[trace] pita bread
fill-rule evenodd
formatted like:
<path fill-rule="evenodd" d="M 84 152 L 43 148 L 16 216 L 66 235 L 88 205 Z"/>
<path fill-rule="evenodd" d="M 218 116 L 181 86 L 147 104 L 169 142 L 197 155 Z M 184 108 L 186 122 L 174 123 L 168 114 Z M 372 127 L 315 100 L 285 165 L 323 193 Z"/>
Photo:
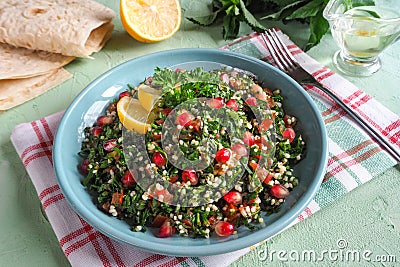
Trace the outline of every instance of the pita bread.
<path fill-rule="evenodd" d="M 0 80 L 0 111 L 4 111 L 21 104 L 36 97 L 45 92 L 67 80 L 73 76 L 68 72 L 62 68 L 60 68 L 46 74 L 28 78 L 20 79 Z"/>
<path fill-rule="evenodd" d="M 6 44 L 0 43 L 0 79 L 14 79 L 31 77 L 44 74 L 55 70 L 71 62 L 75 58 L 58 54 L 42 51 L 37 51 L 24 48 L 19 48 Z"/>
<path fill-rule="evenodd" d="M 111 37 L 114 26 L 111 21 L 115 16 L 114 11 L 93 0 L 0 0 L 0 111 L 6 110 L 23 103 L 39 95 L 69 79 L 72 75 L 62 68 L 76 57 L 83 57 L 88 58 L 94 52 L 98 52 Z"/>
<path fill-rule="evenodd" d="M 97 2 L 90 0 L 10 0 L 0 2 L 0 42 L 9 44 L 18 47 L 22 47 L 33 50 L 42 50 L 54 53 L 59 53 L 67 56 L 84 57 L 89 57 L 92 53 L 100 50 L 111 36 L 113 25 L 111 22 L 115 15 L 114 11 Z"/>

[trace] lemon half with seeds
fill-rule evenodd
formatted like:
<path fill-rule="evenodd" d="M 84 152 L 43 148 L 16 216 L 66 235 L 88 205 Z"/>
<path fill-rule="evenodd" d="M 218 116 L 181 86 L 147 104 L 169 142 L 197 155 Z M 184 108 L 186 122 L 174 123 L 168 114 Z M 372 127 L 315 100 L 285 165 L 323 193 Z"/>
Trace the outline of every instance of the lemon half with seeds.
<path fill-rule="evenodd" d="M 139 41 L 149 43 L 162 41 L 168 39 L 179 30 L 181 23 L 181 8 L 179 0 L 120 0 L 120 15 L 122 23 L 126 31 L 134 38 Z"/>

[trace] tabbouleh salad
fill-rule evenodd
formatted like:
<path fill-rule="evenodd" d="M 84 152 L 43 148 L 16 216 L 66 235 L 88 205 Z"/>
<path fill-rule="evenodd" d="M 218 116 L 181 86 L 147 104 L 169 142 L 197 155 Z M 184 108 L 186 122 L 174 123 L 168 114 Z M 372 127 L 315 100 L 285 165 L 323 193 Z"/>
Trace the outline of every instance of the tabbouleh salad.
<path fill-rule="evenodd" d="M 158 228 L 156 235 L 161 238 L 176 235 L 194 237 L 227 236 L 235 234 L 241 225 L 253 229 L 263 226 L 262 213 L 269 214 L 277 212 L 289 194 L 298 183 L 298 179 L 293 172 L 293 167 L 303 156 L 305 145 L 300 135 L 295 130 L 296 118 L 283 112 L 283 98 L 279 89 L 271 90 L 261 85 L 252 75 L 231 68 L 209 71 L 200 68 L 189 71 L 156 68 L 153 76 L 146 78 L 140 86 L 147 86 L 159 90 L 161 95 L 152 110 L 146 134 L 142 135 L 125 129 L 117 113 L 117 102 L 124 97 L 137 98 L 138 87 L 131 87 L 117 96 L 92 126 L 85 129 L 85 136 L 80 153 L 83 158 L 79 168 L 84 177 L 83 184 L 90 191 L 97 206 L 107 214 L 126 221 L 134 231 L 146 231 L 147 227 Z M 185 158 L 190 162 L 205 158 L 208 164 L 200 168 L 190 165 L 175 166 Z M 123 140 L 138 136 L 143 142 L 142 146 Z M 199 192 L 201 201 L 195 197 L 186 198 L 182 192 Z M 176 135 L 166 143 L 164 137 L 171 133 Z M 206 139 L 209 144 L 206 149 L 202 141 Z M 202 113 L 196 114 L 200 107 L 206 110 Z M 230 114 L 225 117 L 220 114 Z"/>

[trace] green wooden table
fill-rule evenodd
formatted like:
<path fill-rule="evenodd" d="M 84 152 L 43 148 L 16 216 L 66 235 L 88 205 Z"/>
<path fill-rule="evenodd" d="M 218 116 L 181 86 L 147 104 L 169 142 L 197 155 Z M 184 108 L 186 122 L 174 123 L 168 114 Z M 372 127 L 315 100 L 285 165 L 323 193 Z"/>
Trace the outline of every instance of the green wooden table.
<path fill-rule="evenodd" d="M 117 11 L 115 22 L 116 27 L 111 40 L 102 51 L 94 55 L 95 60 L 85 59 L 78 59 L 66 67 L 73 75 L 72 79 L 37 98 L 0 115 L 0 211 L 0 266 L 69 266 L 52 229 L 42 212 L 39 200 L 30 179 L 25 170 L 10 141 L 10 134 L 16 124 L 38 119 L 66 108 L 80 91 L 92 80 L 110 68 L 129 59 L 154 52 L 173 48 L 196 47 L 220 47 L 226 43 L 222 38 L 220 25 L 203 28 L 184 20 L 180 31 L 170 39 L 160 43 L 150 44 L 139 43 L 128 36 L 121 26 L 118 14 L 118 1 L 104 1 L 100 1 Z M 309 218 L 271 239 L 266 245 L 259 247 L 235 262 L 232 266 L 311 266 L 315 265 L 330 266 L 400 266 L 400 177 L 400 169 L 399 165 L 354 190 L 338 201 Z M 370 78 L 360 78 L 348 77 L 348 79 L 396 113 L 400 113 L 400 43 L 399 41 L 382 54 L 383 68 Z M 337 242 L 341 240 L 347 242 L 347 249 L 361 252 L 370 251 L 369 258 L 374 259 L 377 255 L 382 260 L 392 260 L 396 257 L 396 263 L 346 259 L 333 261 L 327 256 L 320 263 L 307 261 L 298 262 L 289 259 L 289 253 L 312 251 L 320 254 L 325 251 L 338 249 Z M 337 47 L 330 35 L 326 35 L 318 46 L 307 52 L 315 59 L 333 69 L 331 58 Z M 275 22 L 262 22 L 267 26 L 279 26 L 299 45 L 303 45 L 308 37 L 307 26 L 298 24 L 281 25 Z M 190 9 L 197 1 L 182 0 L 183 8 Z M 265 252 L 276 251 L 273 258 L 265 258 Z M 242 27 L 241 34 L 252 32 L 249 28 Z M 279 256 L 279 250 L 288 254 Z"/>

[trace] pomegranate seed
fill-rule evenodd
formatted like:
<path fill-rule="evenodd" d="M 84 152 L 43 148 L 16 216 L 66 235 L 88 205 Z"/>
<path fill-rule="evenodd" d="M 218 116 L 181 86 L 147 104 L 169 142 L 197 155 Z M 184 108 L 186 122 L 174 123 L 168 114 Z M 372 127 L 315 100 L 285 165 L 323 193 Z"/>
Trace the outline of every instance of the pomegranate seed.
<path fill-rule="evenodd" d="M 79 170 L 82 174 L 87 175 L 88 173 L 89 163 L 90 162 L 86 159 L 82 161 L 79 166 Z"/>
<path fill-rule="evenodd" d="M 239 143 L 237 143 L 232 146 L 232 151 L 235 153 L 236 157 L 236 158 L 240 159 L 240 158 L 248 155 L 248 153 L 247 149 L 244 144 Z"/>
<path fill-rule="evenodd" d="M 206 103 L 209 107 L 218 109 L 223 107 L 225 105 L 224 102 L 223 98 L 219 97 L 211 99 L 210 99 L 206 101 Z"/>
<path fill-rule="evenodd" d="M 102 126 L 107 125 L 112 123 L 114 119 L 112 117 L 108 116 L 107 116 L 103 115 L 105 116 L 100 116 L 97 120 L 97 125 L 101 127 Z"/>
<path fill-rule="evenodd" d="M 153 77 L 148 77 L 147 79 L 146 77 L 145 84 L 147 84 L 148 85 L 152 83 L 153 81 Z"/>
<path fill-rule="evenodd" d="M 168 114 L 169 116 L 169 113 L 174 109 L 170 108 L 165 108 L 161 110 L 161 113 L 167 116 Z"/>
<path fill-rule="evenodd" d="M 92 132 L 92 135 L 97 137 L 101 135 L 103 133 L 103 129 L 99 126 L 94 126 L 92 129 L 91 134 Z"/>
<path fill-rule="evenodd" d="M 110 112 L 111 114 L 111 112 L 115 112 L 117 109 L 117 103 L 115 102 L 111 102 L 108 107 L 107 109 L 109 113 Z"/>
<path fill-rule="evenodd" d="M 175 71 L 177 73 L 182 73 L 186 72 L 186 70 L 181 68 L 176 68 Z"/>
<path fill-rule="evenodd" d="M 238 105 L 236 100 L 235 99 L 232 99 L 228 100 L 226 104 L 227 106 L 228 107 L 235 111 L 237 111 L 239 109 L 239 105 Z"/>
<path fill-rule="evenodd" d="M 198 182 L 198 178 L 195 170 L 191 169 L 184 169 L 182 173 L 182 181 L 186 183 L 188 181 L 190 181 L 191 185 L 196 185 Z"/>
<path fill-rule="evenodd" d="M 246 131 L 243 136 L 243 142 L 247 145 L 251 147 L 251 146 L 255 144 L 255 141 L 254 136 L 251 132 L 247 131 Z"/>
<path fill-rule="evenodd" d="M 223 196 L 223 198 L 226 202 L 230 204 L 237 205 L 242 203 L 242 197 L 241 193 L 240 193 L 236 191 L 231 191 L 229 192 Z"/>
<path fill-rule="evenodd" d="M 170 219 L 166 216 L 158 214 L 153 220 L 152 225 L 152 227 L 157 227 L 157 228 L 161 227 L 164 222 L 168 219 Z"/>
<path fill-rule="evenodd" d="M 135 182 L 135 181 L 132 174 L 128 169 L 124 174 L 122 178 L 121 177 L 121 181 L 125 187 L 128 187 L 134 184 Z"/>
<path fill-rule="evenodd" d="M 250 106 L 256 106 L 258 105 L 257 100 L 255 97 L 250 97 L 246 99 L 245 102 Z"/>
<path fill-rule="evenodd" d="M 271 187 L 270 192 L 271 195 L 277 198 L 286 198 L 289 194 L 290 193 L 288 189 L 282 185 L 280 184 L 276 184 Z"/>
<path fill-rule="evenodd" d="M 157 152 L 154 153 L 152 157 L 152 161 L 156 166 L 161 167 L 166 165 L 166 159 L 163 153 L 157 151 Z"/>
<path fill-rule="evenodd" d="M 293 128 L 287 128 L 282 132 L 282 136 L 284 139 L 288 139 L 290 143 L 291 142 L 294 140 L 295 136 L 295 130 L 294 132 Z"/>
<path fill-rule="evenodd" d="M 177 124 L 183 126 L 187 126 L 194 118 L 194 117 L 190 112 L 183 110 L 181 114 L 176 117 L 175 124 Z"/>
<path fill-rule="evenodd" d="M 234 227 L 231 223 L 223 221 L 221 221 L 217 223 L 215 227 L 215 231 L 218 236 L 228 236 L 234 233 Z"/>
<path fill-rule="evenodd" d="M 130 98 L 131 94 L 129 91 L 124 91 L 119 94 L 119 99 L 120 99 L 124 97 L 129 96 Z"/>
<path fill-rule="evenodd" d="M 160 227 L 158 232 L 157 237 L 161 238 L 165 238 L 170 237 L 175 233 L 175 229 L 172 225 L 172 223 L 171 219 L 166 219 Z"/>
<path fill-rule="evenodd" d="M 216 223 L 218 222 L 217 217 L 216 215 L 213 215 L 209 217 L 208 221 L 211 226 L 212 226 Z"/>
<path fill-rule="evenodd" d="M 118 146 L 117 145 L 117 139 L 111 139 L 109 140 L 108 140 L 103 143 L 103 147 L 106 152 L 110 152 L 113 151 L 114 147 Z"/>
<path fill-rule="evenodd" d="M 220 163 L 225 163 L 229 160 L 231 156 L 231 152 L 230 150 L 226 148 L 219 149 L 216 153 L 215 159 Z"/>

